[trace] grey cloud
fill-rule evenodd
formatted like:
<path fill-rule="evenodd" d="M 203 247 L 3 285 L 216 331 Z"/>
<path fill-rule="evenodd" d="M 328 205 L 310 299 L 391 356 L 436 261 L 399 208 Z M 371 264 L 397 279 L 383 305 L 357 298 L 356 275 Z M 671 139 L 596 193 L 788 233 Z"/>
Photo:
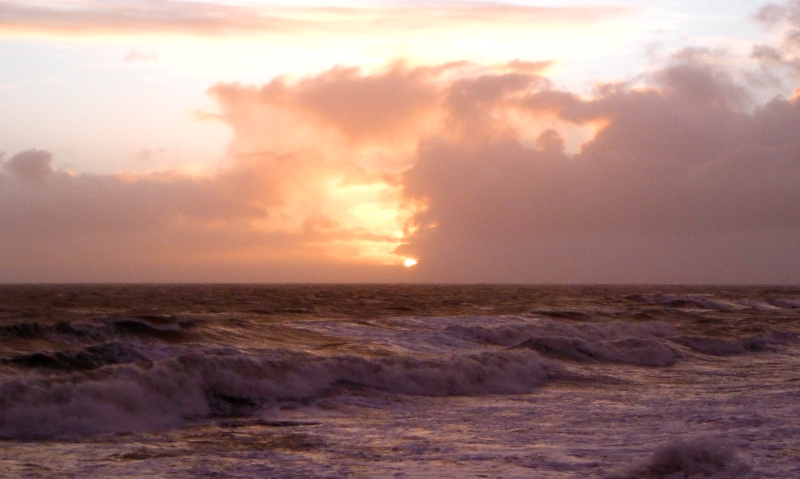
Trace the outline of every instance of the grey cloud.
<path fill-rule="evenodd" d="M 623 85 L 601 88 L 596 98 L 584 99 L 572 93 L 545 89 L 518 99 L 520 105 L 536 114 L 554 114 L 564 121 L 581 125 L 600 120 L 607 125 L 574 156 L 565 155 L 559 135 L 553 131 L 542 134 L 534 147 L 510 135 L 485 139 L 478 146 L 442 139 L 428 141 L 420 148 L 416 165 L 404 176 L 408 195 L 428 198 L 431 206 L 418 220 L 428 226 L 403 251 L 420 257 L 419 275 L 440 280 L 475 280 L 483 275 L 497 281 L 522 281 L 771 282 L 800 281 L 800 242 L 800 122 L 800 100 L 779 98 L 750 111 L 746 92 L 725 72 L 694 58 L 671 65 L 652 76 L 655 88 L 637 89 Z M 489 111 L 502 99 L 485 106 L 473 101 L 474 107 Z"/>
<path fill-rule="evenodd" d="M 0 164 L 2 164 L 3 169 L 24 180 L 29 181 L 35 181 L 42 180 L 52 173 L 51 163 L 52 159 L 52 154 L 46 151 L 36 150 L 34 149 L 18 153 L 5 162 L 2 162 L 2 158 L 0 155 Z"/>
<path fill-rule="evenodd" d="M 775 3 L 770 3 L 763 6 L 759 10 L 753 17 L 756 21 L 770 25 L 788 21 L 796 24 L 800 24 L 800 1 L 796 0 L 789 0 L 783 4 Z"/>
<path fill-rule="evenodd" d="M 783 40 L 777 45 L 757 45 L 753 48 L 752 57 L 760 61 L 767 67 L 779 65 L 786 66 L 800 73 L 800 0 L 789 0 L 782 4 L 772 3 L 763 6 L 754 16 L 755 21 L 771 29 L 783 32 Z"/>

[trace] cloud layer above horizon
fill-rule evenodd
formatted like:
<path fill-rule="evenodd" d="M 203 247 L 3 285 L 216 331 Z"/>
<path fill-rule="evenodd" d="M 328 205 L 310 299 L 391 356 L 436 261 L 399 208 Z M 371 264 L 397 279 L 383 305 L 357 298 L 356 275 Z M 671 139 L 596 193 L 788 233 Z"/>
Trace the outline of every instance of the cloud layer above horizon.
<path fill-rule="evenodd" d="M 88 173 L 53 167 L 54 153 L 36 148 L 0 157 L 0 281 L 360 281 L 660 283 L 799 283 L 800 275 L 800 95 L 797 89 L 800 0 L 763 6 L 753 18 L 773 31 L 777 41 L 754 44 L 749 59 L 730 58 L 725 51 L 690 47 L 672 53 L 665 60 L 620 82 L 594 84 L 590 90 L 575 91 L 555 83 L 549 75 L 553 61 L 453 62 L 421 65 L 399 60 L 377 70 L 343 65 L 305 76 L 280 76 L 256 86 L 224 81 L 208 88 L 216 108 L 196 115 L 227 125 L 234 133 L 225 159 L 199 173 L 168 167 L 147 172 Z M 12 19 L 15 28 L 57 28 L 15 4 Z M 788 92 L 763 101 L 764 85 Z M 195 28 L 217 28 L 193 21 L 194 9 L 182 13 Z M 74 14 L 59 28 L 82 29 Z M 159 2 L 138 2 L 147 14 Z M 420 262 L 411 269 L 401 266 L 409 257 Z M 202 10 L 202 18 L 215 18 L 213 12 Z M 140 27 L 107 25 L 111 29 Z"/>
<path fill-rule="evenodd" d="M 562 24 L 590 24 L 626 13 L 630 8 L 586 6 L 531 6 L 507 3 L 478 3 L 465 1 L 433 2 L 427 5 L 409 5 L 396 4 L 388 6 L 371 5 L 355 6 L 267 5 L 165 0 L 134 0 L 30 1 L 23 3 L 5 0 L 0 2 L 0 36 L 27 34 L 78 35 L 107 34 L 112 36 L 149 34 L 210 35 L 239 35 L 333 31 L 356 33 L 373 33 L 375 29 L 440 29 L 455 25 L 461 27 L 472 24 L 501 25 L 507 28 L 511 24 L 546 26 L 556 22 Z"/>

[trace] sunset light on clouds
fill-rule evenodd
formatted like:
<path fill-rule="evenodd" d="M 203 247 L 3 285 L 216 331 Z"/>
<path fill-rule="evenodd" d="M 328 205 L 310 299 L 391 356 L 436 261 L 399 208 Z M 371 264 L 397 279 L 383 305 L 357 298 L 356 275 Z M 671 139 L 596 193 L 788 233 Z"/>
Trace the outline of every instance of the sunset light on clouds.
<path fill-rule="evenodd" d="M 798 283 L 800 273 L 800 1 L 672 2 L 661 1 L 481 2 L 90 1 L 0 1 L 0 194 L 0 282 L 200 281 L 205 282 L 376 282 Z"/>

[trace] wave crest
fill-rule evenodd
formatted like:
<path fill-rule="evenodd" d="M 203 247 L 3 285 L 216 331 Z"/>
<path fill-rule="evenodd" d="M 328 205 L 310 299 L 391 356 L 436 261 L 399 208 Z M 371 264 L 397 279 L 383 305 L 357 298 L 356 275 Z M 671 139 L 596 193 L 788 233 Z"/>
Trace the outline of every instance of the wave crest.
<path fill-rule="evenodd" d="M 116 365 L 58 378 L 16 379 L 0 383 L 0 437 L 64 436 L 152 429 L 174 426 L 190 417 L 235 413 L 243 408 L 253 408 L 275 401 L 318 399 L 328 390 L 342 381 L 392 393 L 435 396 L 525 392 L 545 383 L 550 373 L 545 359 L 531 351 L 500 351 L 422 359 L 409 357 L 370 358 L 350 355 L 328 357 L 286 352 L 273 352 L 262 357 L 238 353 L 221 353 L 197 352 L 150 363 Z"/>

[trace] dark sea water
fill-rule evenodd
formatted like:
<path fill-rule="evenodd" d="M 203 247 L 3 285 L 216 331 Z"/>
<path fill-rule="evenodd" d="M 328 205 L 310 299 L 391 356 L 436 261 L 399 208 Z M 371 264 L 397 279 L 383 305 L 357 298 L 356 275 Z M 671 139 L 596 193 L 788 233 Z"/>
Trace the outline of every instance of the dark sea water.
<path fill-rule="evenodd" d="M 409 286 L 405 285 L 173 285 L 167 286 L 85 285 L 77 286 L 0 286 L 0 478 L 479 478 L 800 478 L 800 287 Z"/>

